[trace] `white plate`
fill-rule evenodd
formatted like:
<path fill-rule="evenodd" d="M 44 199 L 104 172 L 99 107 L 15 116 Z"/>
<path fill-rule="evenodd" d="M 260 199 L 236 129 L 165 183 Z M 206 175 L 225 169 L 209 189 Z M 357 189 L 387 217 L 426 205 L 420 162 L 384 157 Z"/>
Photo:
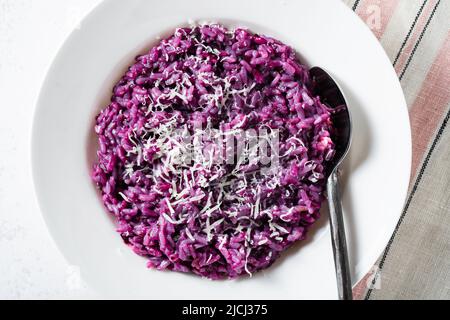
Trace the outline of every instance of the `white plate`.
<path fill-rule="evenodd" d="M 345 168 L 349 173 L 344 180 L 344 206 L 353 278 L 355 283 L 365 275 L 382 252 L 398 220 L 405 198 L 410 175 L 411 145 L 408 113 L 401 87 L 389 60 L 376 39 L 361 21 L 339 0 L 282 0 L 232 0 L 214 1 L 206 0 L 184 1 L 109 0 L 104 2 L 89 15 L 66 42 L 52 65 L 42 89 L 35 116 L 33 135 L 33 166 L 35 186 L 42 211 L 50 231 L 58 246 L 70 263 L 80 267 L 84 280 L 106 296 L 118 298 L 238 299 L 243 298 L 259 299 L 336 298 L 334 269 L 327 218 L 323 216 L 306 243 L 293 248 L 271 268 L 249 279 L 214 282 L 187 275 L 145 269 L 145 261 L 131 252 L 122 242 L 104 208 L 89 177 L 95 145 L 93 134 L 94 115 L 107 103 L 113 85 L 136 55 L 155 43 L 156 37 L 187 23 L 189 19 L 200 21 L 217 21 L 229 26 L 241 25 L 277 38 L 293 46 L 307 64 L 323 66 L 335 76 L 346 94 L 354 119 L 354 144 Z"/>

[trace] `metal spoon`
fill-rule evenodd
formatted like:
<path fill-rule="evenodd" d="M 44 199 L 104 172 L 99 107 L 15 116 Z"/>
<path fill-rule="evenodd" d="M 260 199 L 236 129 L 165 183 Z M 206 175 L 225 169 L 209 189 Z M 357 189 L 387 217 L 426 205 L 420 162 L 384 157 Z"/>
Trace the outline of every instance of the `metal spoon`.
<path fill-rule="evenodd" d="M 336 153 L 327 173 L 328 178 L 327 185 L 327 192 L 329 205 L 332 240 L 339 297 L 340 300 L 352 300 L 352 284 L 350 274 L 347 248 L 342 210 L 341 197 L 339 185 L 339 167 L 350 150 L 352 129 L 351 116 L 344 97 L 340 89 L 336 83 L 328 73 L 319 67 L 314 67 L 310 71 L 314 86 L 314 94 L 320 96 L 323 102 L 335 111 L 332 115 L 332 120 L 335 128 L 334 139 L 336 146 Z"/>

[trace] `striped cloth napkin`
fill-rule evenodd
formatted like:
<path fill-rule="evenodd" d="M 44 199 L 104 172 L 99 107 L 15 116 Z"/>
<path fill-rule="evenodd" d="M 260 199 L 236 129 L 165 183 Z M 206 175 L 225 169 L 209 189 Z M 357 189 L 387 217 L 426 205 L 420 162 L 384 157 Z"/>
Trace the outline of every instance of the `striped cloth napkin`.
<path fill-rule="evenodd" d="M 450 0 L 342 0 L 360 16 L 378 38 L 392 62 L 401 82 L 407 101 L 412 129 L 413 157 L 410 188 L 406 203 L 399 221 L 387 247 L 370 274 L 358 284 L 354 293 L 356 299 L 450 299 L 450 127 L 448 123 L 450 115 Z"/>

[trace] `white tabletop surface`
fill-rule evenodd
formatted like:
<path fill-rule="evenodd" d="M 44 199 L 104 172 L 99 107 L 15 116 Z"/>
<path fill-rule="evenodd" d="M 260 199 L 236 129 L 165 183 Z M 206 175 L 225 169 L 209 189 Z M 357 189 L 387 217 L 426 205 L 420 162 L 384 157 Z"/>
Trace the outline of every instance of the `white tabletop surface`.
<path fill-rule="evenodd" d="M 30 146 L 31 130 L 35 104 L 45 74 L 58 50 L 68 35 L 79 25 L 79 21 L 102 0 L 0 0 L 0 201 L 0 299 L 63 299 L 98 298 L 97 294 L 80 282 L 77 270 L 69 266 L 51 239 L 39 210 L 34 192 L 30 162 Z"/>

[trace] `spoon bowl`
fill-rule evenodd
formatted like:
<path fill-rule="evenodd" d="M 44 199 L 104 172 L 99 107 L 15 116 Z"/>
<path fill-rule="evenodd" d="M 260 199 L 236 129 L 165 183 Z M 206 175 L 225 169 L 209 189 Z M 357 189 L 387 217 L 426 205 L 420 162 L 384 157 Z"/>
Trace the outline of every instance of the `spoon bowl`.
<path fill-rule="evenodd" d="M 342 164 L 350 149 L 352 138 L 352 118 L 342 91 L 337 83 L 326 71 L 319 67 L 313 67 L 309 72 L 313 82 L 313 93 L 316 95 L 321 97 L 321 101 L 333 110 L 331 117 L 335 131 L 334 132 L 333 139 L 336 145 L 336 153 L 329 166 L 327 177 Z"/>

